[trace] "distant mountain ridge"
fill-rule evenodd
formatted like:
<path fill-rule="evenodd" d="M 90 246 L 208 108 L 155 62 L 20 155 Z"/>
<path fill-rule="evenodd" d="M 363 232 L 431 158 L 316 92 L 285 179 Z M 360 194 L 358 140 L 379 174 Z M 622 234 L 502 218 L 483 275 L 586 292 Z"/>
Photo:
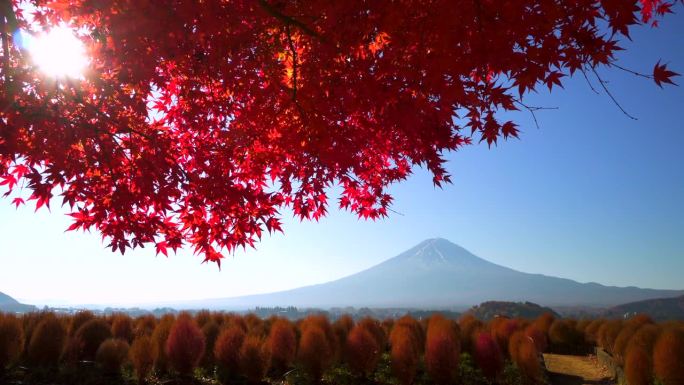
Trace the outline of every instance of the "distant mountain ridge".
<path fill-rule="evenodd" d="M 684 296 L 670 298 L 662 298 L 652 299 L 628 303 L 613 307 L 607 310 L 604 315 L 611 318 L 626 317 L 636 314 L 647 314 L 657 321 L 674 320 L 684 320 Z"/>
<path fill-rule="evenodd" d="M 0 292 L 0 311 L 3 312 L 20 312 L 20 313 L 33 311 L 37 309 L 35 306 L 23 304 L 8 295 L 4 293 Z"/>
<path fill-rule="evenodd" d="M 606 286 L 595 283 L 580 283 L 572 280 L 536 274 L 525 273 L 492 263 L 476 256 L 465 249 L 444 239 L 437 238 L 424 241 L 403 253 L 366 270 L 331 282 L 274 293 L 230 298 L 185 302 L 181 306 L 192 308 L 242 309 L 258 306 L 337 307 L 353 306 L 360 307 L 396 307 L 425 309 L 469 307 L 490 300 L 520 302 L 533 302 L 545 306 L 587 306 L 608 307 L 639 300 L 684 295 L 684 291 L 645 289 L 633 287 L 618 287 Z"/>

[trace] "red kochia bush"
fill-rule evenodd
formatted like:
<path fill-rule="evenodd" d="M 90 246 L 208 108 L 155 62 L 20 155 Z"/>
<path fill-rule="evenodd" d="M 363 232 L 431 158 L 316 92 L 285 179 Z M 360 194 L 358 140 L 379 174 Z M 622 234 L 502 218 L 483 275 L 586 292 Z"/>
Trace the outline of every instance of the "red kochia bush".
<path fill-rule="evenodd" d="M 153 346 L 151 338 L 145 335 L 142 335 L 133 341 L 133 343 L 129 351 L 129 357 L 134 369 L 138 383 L 142 384 L 152 368 L 154 360 L 153 351 Z"/>
<path fill-rule="evenodd" d="M 528 337 L 533 341 L 538 352 L 543 352 L 547 350 L 548 344 L 548 340 L 547 335 L 543 331 L 539 330 L 537 326 L 533 324 L 534 325 L 530 325 L 525 329 L 524 334 Z"/>
<path fill-rule="evenodd" d="M 214 321 L 213 317 L 206 321 L 201 328 L 203 334 L 205 339 L 205 351 L 202 358 L 201 363 L 202 367 L 212 369 L 215 363 L 214 351 L 215 343 L 217 339 L 220 332 L 220 328 L 218 324 Z"/>
<path fill-rule="evenodd" d="M 74 338 L 78 348 L 78 358 L 86 360 L 94 360 L 97 350 L 101 344 L 112 336 L 109 324 L 100 318 L 94 318 L 84 323 L 76 332 Z"/>
<path fill-rule="evenodd" d="M 66 339 L 66 330 L 62 322 L 51 313 L 47 313 L 43 319 L 38 324 L 32 335 L 28 345 L 28 359 L 31 364 L 42 367 L 57 367 Z"/>
<path fill-rule="evenodd" d="M 270 351 L 267 344 L 265 344 L 262 337 L 255 335 L 251 335 L 245 339 L 239 351 L 240 367 L 243 374 L 248 380 L 251 383 L 259 383 L 265 375 L 269 367 L 270 361 Z"/>
<path fill-rule="evenodd" d="M 310 325 L 303 328 L 298 350 L 297 359 L 313 382 L 319 382 L 320 378 L 330 365 L 334 354 L 324 331 L 318 325 Z"/>
<path fill-rule="evenodd" d="M 454 381 L 458 372 L 458 366 L 460 351 L 460 337 L 456 334 L 453 322 L 440 316 L 433 316 L 430 320 L 428 326 L 425 351 L 425 363 L 427 372 L 434 382 L 438 384 L 448 384 Z"/>
<path fill-rule="evenodd" d="M 408 315 L 406 315 L 396 321 L 393 329 L 400 327 L 407 327 L 412 336 L 412 340 L 415 345 L 415 349 L 418 355 L 422 354 L 424 350 L 425 344 L 425 336 L 423 332 L 423 329 L 420 323 L 412 317 Z"/>
<path fill-rule="evenodd" d="M 80 311 L 76 313 L 72 318 L 71 316 L 71 321 L 69 326 L 68 335 L 70 336 L 74 336 L 80 327 L 89 321 L 95 319 L 95 315 L 90 311 L 84 310 L 85 311 Z"/>
<path fill-rule="evenodd" d="M 269 335 L 268 342 L 271 354 L 271 366 L 276 375 L 281 375 L 287 371 L 293 362 L 296 354 L 297 343 L 295 331 L 291 322 L 285 319 L 277 319 L 272 323 Z"/>
<path fill-rule="evenodd" d="M 376 339 L 368 328 L 363 324 L 359 324 L 350 331 L 347 337 L 345 349 L 346 356 L 346 360 L 352 373 L 359 375 L 365 378 L 374 372 L 380 358 L 381 350 Z"/>
<path fill-rule="evenodd" d="M 458 320 L 461 332 L 461 350 L 468 353 L 472 355 L 473 351 L 473 342 L 475 338 L 475 334 L 485 326 L 481 321 L 477 319 L 471 314 L 466 314 Z"/>
<path fill-rule="evenodd" d="M 245 330 L 239 325 L 235 323 L 231 324 L 220 333 L 215 344 L 214 351 L 215 358 L 219 367 L 226 377 L 233 377 L 239 372 L 240 364 L 240 359 L 239 355 L 240 349 L 245 339 Z"/>
<path fill-rule="evenodd" d="M 100 345 L 96 353 L 96 360 L 98 363 L 106 373 L 117 373 L 120 371 L 121 367 L 128 355 L 129 345 L 126 341 L 119 339 L 108 339 Z"/>
<path fill-rule="evenodd" d="M 336 337 L 336 340 L 342 343 L 347 340 L 347 337 L 352 328 L 356 325 L 355 324 L 351 316 L 345 314 L 337 319 L 332 325 L 333 331 Z"/>
<path fill-rule="evenodd" d="M 474 359 L 478 366 L 486 377 L 490 379 L 494 379 L 500 374 L 503 369 L 504 361 L 502 353 L 499 346 L 489 332 L 483 331 L 476 335 L 474 346 Z"/>
<path fill-rule="evenodd" d="M 192 317 L 187 314 L 183 314 L 178 317 L 171 329 L 166 345 L 166 354 L 172 367 L 182 375 L 186 375 L 191 374 L 194 368 L 199 364 L 205 349 L 205 340 L 204 336 Z"/>
<path fill-rule="evenodd" d="M 651 356 L 643 346 L 635 345 L 629 347 L 625 359 L 625 373 L 627 381 L 629 385 L 651 385 L 653 373 L 652 372 L 652 367 Z"/>
<path fill-rule="evenodd" d="M 680 385 L 684 384 L 684 329 L 679 329 L 672 327 L 665 329 L 658 338 L 653 351 L 653 366 L 655 377 L 665 385 Z"/>
<path fill-rule="evenodd" d="M 135 322 L 134 333 L 136 337 L 147 336 L 151 336 L 154 331 L 156 324 L 156 320 L 154 316 L 150 315 L 144 315 L 136 318 Z"/>
<path fill-rule="evenodd" d="M 4 315 L 0 312 L 0 373 L 4 372 L 4 369 L 19 359 L 24 347 L 24 339 L 22 326 L 20 320 L 13 315 Z"/>
<path fill-rule="evenodd" d="M 126 314 L 117 314 L 112 317 L 111 331 L 114 338 L 119 339 L 126 341 L 130 343 L 133 339 L 134 335 L 134 329 L 133 320 Z"/>
<path fill-rule="evenodd" d="M 539 354 L 534 341 L 523 332 L 521 331 L 517 331 L 510 337 L 508 348 L 511 359 L 519 369 L 522 375 L 532 382 L 538 381 L 541 377 L 542 370 L 539 359 Z"/>
<path fill-rule="evenodd" d="M 166 346 L 167 340 L 175 319 L 174 315 L 167 314 L 160 319 L 155 328 L 151 336 L 151 340 L 153 347 L 154 366 L 155 370 L 162 373 L 168 371 L 168 360 L 166 352 Z"/>
<path fill-rule="evenodd" d="M 398 321 L 393 328 L 390 336 L 391 352 L 391 365 L 393 374 L 399 381 L 400 385 L 410 385 L 415 377 L 419 360 L 419 342 L 415 336 L 415 332 L 408 323 L 403 323 Z"/>
<path fill-rule="evenodd" d="M 600 346 L 604 349 L 611 353 L 615 352 L 614 351 L 614 344 L 617 337 L 623 326 L 622 321 L 618 320 L 610 320 L 603 323 L 600 327 L 598 331 L 598 341 Z"/>

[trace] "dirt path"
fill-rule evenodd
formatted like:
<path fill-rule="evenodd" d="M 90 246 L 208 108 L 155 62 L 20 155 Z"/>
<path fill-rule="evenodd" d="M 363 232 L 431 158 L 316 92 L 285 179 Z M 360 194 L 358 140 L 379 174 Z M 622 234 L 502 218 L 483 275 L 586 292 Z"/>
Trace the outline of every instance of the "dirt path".
<path fill-rule="evenodd" d="M 611 373 L 609 369 L 599 363 L 595 356 L 581 356 L 548 354 L 544 354 L 544 361 L 549 372 L 550 380 L 552 385 L 614 385 L 615 383 L 611 378 Z"/>

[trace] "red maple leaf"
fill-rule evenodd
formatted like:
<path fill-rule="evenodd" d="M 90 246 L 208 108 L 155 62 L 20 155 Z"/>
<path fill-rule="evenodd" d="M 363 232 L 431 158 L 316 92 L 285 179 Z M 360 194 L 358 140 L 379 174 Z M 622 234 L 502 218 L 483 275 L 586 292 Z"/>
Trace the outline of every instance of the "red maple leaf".
<path fill-rule="evenodd" d="M 679 74 L 673 71 L 668 70 L 666 64 L 660 64 L 659 60 L 655 65 L 653 71 L 653 78 L 657 85 L 662 88 L 662 83 L 668 83 L 673 85 L 677 85 L 670 79 L 675 76 L 679 76 Z"/>

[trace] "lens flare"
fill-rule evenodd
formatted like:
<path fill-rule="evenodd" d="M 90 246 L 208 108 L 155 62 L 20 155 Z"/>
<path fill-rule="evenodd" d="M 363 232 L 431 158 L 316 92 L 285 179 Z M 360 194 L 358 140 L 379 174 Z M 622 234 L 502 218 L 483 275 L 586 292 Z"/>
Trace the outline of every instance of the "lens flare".
<path fill-rule="evenodd" d="M 50 31 L 39 35 L 33 36 L 26 34 L 22 36 L 22 43 L 26 49 L 30 52 L 33 61 L 41 71 L 50 76 L 58 78 L 68 77 L 73 78 L 78 78 L 82 76 L 84 70 L 88 64 L 88 60 L 85 53 L 85 48 L 81 40 L 76 36 L 72 30 L 64 26 L 60 26 L 51 29 Z"/>

